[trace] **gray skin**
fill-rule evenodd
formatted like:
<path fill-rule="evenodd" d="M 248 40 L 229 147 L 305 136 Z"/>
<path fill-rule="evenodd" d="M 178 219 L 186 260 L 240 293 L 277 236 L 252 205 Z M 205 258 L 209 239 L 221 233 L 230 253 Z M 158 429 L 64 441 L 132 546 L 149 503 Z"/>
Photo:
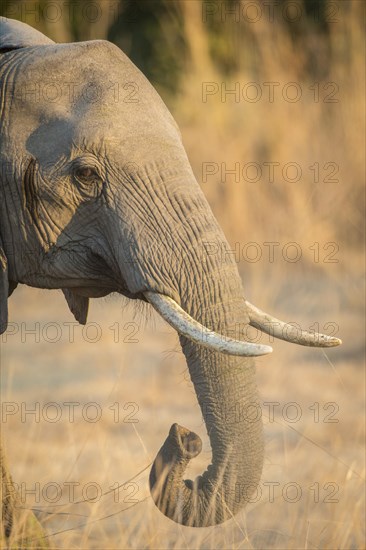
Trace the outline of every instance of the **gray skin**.
<path fill-rule="evenodd" d="M 27 25 L 1 18 L 0 55 L 1 122 L 0 241 L 0 333 L 7 329 L 7 298 L 19 283 L 41 288 L 62 289 L 71 310 L 79 322 L 86 323 L 89 298 L 117 292 L 134 300 L 145 300 L 144 292 L 152 292 L 170 297 L 192 317 L 206 327 L 226 336 L 243 335 L 250 320 L 237 267 L 231 254 L 213 254 L 212 250 L 228 250 L 228 244 L 193 174 L 176 124 L 160 97 L 142 74 L 117 47 L 105 40 L 68 44 L 56 44 Z M 205 348 L 180 335 L 180 341 L 203 415 L 212 450 L 212 463 L 196 481 L 183 480 L 186 466 L 201 450 L 201 441 L 197 435 L 174 423 L 153 465 L 150 476 L 151 493 L 157 506 L 168 517 L 181 524 L 200 527 L 218 524 L 238 513 L 250 498 L 260 479 L 263 460 L 263 440 L 253 358 L 232 356 Z"/>

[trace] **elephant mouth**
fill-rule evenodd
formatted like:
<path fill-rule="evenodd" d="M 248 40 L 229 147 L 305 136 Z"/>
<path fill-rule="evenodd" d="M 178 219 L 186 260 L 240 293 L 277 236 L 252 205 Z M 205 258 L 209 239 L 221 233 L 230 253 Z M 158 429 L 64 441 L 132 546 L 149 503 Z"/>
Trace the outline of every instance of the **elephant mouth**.
<path fill-rule="evenodd" d="M 87 298 L 100 298 L 116 293 L 124 296 L 129 299 L 134 300 L 141 300 L 147 302 L 145 298 L 143 293 L 133 293 L 129 291 L 125 288 L 114 286 L 95 286 L 92 284 L 85 286 L 76 286 L 72 287 L 73 292 L 78 295 Z"/>
<path fill-rule="evenodd" d="M 88 298 L 99 298 L 107 296 L 109 294 L 114 291 L 109 288 L 106 288 L 90 286 L 83 287 L 79 286 L 81 287 L 73 287 L 72 289 L 74 293 L 80 296 Z"/>

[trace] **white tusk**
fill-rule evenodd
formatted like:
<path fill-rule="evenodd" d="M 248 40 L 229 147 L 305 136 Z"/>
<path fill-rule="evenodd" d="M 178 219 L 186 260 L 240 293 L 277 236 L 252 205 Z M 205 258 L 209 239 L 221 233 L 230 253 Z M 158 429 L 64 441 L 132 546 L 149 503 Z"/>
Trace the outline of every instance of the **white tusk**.
<path fill-rule="evenodd" d="M 343 340 L 334 337 L 318 333 L 313 333 L 301 330 L 289 324 L 279 320 L 264 312 L 246 300 L 246 303 L 250 320 L 250 325 L 270 335 L 288 342 L 294 343 L 306 346 L 321 347 L 331 347 L 340 345 Z"/>
<path fill-rule="evenodd" d="M 245 342 L 235 340 L 212 331 L 205 327 L 195 320 L 186 312 L 172 299 L 165 295 L 148 291 L 143 294 L 164 319 L 180 334 L 205 347 L 227 354 L 239 356 L 259 356 L 272 352 L 272 347 L 265 345 L 261 345 Z"/>

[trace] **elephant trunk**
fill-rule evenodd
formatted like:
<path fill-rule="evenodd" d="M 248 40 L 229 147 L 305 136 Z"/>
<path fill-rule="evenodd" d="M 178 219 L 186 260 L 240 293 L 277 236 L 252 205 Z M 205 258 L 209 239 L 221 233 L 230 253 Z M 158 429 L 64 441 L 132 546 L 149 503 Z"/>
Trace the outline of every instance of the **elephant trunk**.
<path fill-rule="evenodd" d="M 186 326 L 187 330 L 178 329 L 181 344 L 205 423 L 212 450 L 212 461 L 205 472 L 193 482 L 183 479 L 188 462 L 201 451 L 200 437 L 175 423 L 155 460 L 150 475 L 150 490 L 155 503 L 166 516 L 181 524 L 200 527 L 218 524 L 232 517 L 247 503 L 260 480 L 263 458 L 263 443 L 261 413 L 255 381 L 255 367 L 252 358 L 224 353 L 215 339 L 217 334 L 235 341 L 231 343 L 235 348 L 236 340 L 245 340 L 245 331 L 250 321 L 244 299 L 241 280 L 227 241 L 197 183 L 185 157 L 179 156 L 146 164 L 135 171 L 132 178 L 136 192 L 129 195 L 129 203 L 124 196 L 116 200 L 116 226 L 132 212 L 141 212 L 140 198 L 142 191 L 150 198 L 144 213 L 135 219 L 134 231 L 128 231 L 127 246 L 121 248 L 115 240 L 115 263 L 131 294 L 144 294 L 146 299 L 151 301 L 151 293 L 169 297 L 196 322 L 198 330 L 205 328 L 214 335 L 204 331 L 202 336 L 216 349 L 203 345 Z M 271 349 L 260 349 L 260 353 L 268 353 Z"/>
<path fill-rule="evenodd" d="M 212 450 L 212 462 L 205 472 L 194 481 L 184 480 L 184 473 L 190 460 L 199 454 L 202 445 L 199 436 L 175 423 L 154 462 L 150 476 L 151 493 L 158 508 L 169 518 L 183 525 L 201 527 L 219 524 L 230 518 L 245 506 L 259 482 L 262 469 L 263 447 L 261 414 L 255 381 L 255 368 L 252 358 L 231 356 L 203 347 L 181 335 L 180 339 L 209 436 Z M 207 272 L 198 285 L 184 293 L 185 299 L 181 300 L 182 308 L 203 325 L 226 336 L 236 336 L 244 330 L 249 321 L 242 293 L 241 283 L 235 264 L 230 263 L 214 265 L 213 258 L 206 259 Z"/>

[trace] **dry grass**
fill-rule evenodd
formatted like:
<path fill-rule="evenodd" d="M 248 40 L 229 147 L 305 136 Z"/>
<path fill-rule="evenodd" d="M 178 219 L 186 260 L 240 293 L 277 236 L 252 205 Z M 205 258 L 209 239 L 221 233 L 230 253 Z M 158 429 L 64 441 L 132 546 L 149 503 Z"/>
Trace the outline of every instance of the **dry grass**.
<path fill-rule="evenodd" d="M 205 449 L 190 467 L 189 476 L 198 475 L 211 459 L 208 441 L 176 336 L 154 316 L 146 328 L 119 299 L 94 300 L 88 322 L 99 323 L 103 335 L 97 344 L 84 341 L 81 327 L 75 327 L 75 343 L 69 343 L 67 322 L 72 322 L 60 293 L 19 288 L 10 300 L 11 318 L 20 331 L 1 343 L 2 401 L 25 406 L 55 402 L 62 407 L 62 418 L 54 423 L 28 415 L 23 423 L 19 412 L 9 417 L 2 427 L 15 480 L 29 490 L 38 482 L 41 493 L 47 483 L 58 483 L 63 493 L 54 505 L 41 496 L 39 503 L 28 493 L 24 505 L 45 511 L 41 518 L 56 548 L 244 548 L 364 548 L 364 373 L 362 369 L 364 336 L 363 237 L 364 74 L 361 30 L 362 10 L 360 2 L 348 2 L 331 30 L 332 53 L 326 77 L 318 80 L 321 92 L 329 81 L 339 85 L 338 103 L 315 102 L 310 86 L 314 84 L 304 67 L 308 51 L 299 51 L 281 26 L 262 23 L 253 25 L 253 35 L 263 62 L 254 72 L 245 59 L 229 82 L 208 60 L 209 39 L 203 30 L 194 32 L 201 20 L 193 2 L 184 4 L 192 61 L 178 99 L 167 99 L 179 123 L 193 168 L 237 255 L 248 299 L 280 317 L 301 322 L 306 329 L 317 321 L 323 331 L 325 323 L 337 323 L 344 345 L 327 353 L 276 342 L 274 355 L 258 360 L 258 382 L 263 402 L 277 403 L 275 417 L 268 416 L 268 405 L 263 406 L 266 445 L 264 470 L 258 500 L 226 525 L 198 530 L 177 526 L 159 514 L 148 493 L 148 469 L 134 477 L 152 461 L 175 420 L 202 435 Z M 288 82 L 298 82 L 304 94 L 298 104 L 284 101 L 280 93 L 273 102 L 221 101 L 219 93 L 202 102 L 202 82 L 226 82 L 227 88 L 252 81 L 263 82 L 280 82 L 279 91 Z M 290 161 L 302 167 L 302 177 L 297 183 L 285 182 L 279 172 L 272 184 L 264 177 L 255 183 L 229 177 L 223 182 L 220 172 L 202 181 L 202 164 L 209 162 L 243 167 L 247 163 L 279 162 L 280 170 Z M 61 341 L 54 343 L 28 335 L 22 344 L 22 321 L 29 328 L 39 321 L 41 333 L 50 321 L 61 326 Z M 83 498 L 82 489 L 92 482 L 106 492 L 115 484 L 132 480 L 126 487 L 103 496 L 94 503 L 75 503 Z M 338 183 L 326 182 L 324 171 L 316 184 L 309 165 L 335 163 L 339 166 Z M 131 332 L 127 322 L 137 322 L 136 343 L 114 343 L 111 326 L 118 323 L 124 338 Z M 83 403 L 97 402 L 103 414 L 97 423 L 87 422 L 80 413 Z M 303 254 L 298 262 L 285 261 L 281 252 L 288 242 L 297 242 Z M 246 244 L 255 242 L 263 254 L 257 262 L 251 262 Z M 77 402 L 75 422 L 68 421 L 65 402 Z M 328 243 L 337 243 L 336 263 L 327 263 Z M 288 403 L 296 402 L 302 413 L 297 423 L 289 422 L 295 411 Z M 269 259 L 267 242 L 278 242 L 273 263 Z M 74 499 L 64 482 L 76 482 Z M 233 29 L 233 46 L 244 47 Z M 314 243 L 319 243 L 319 262 L 314 261 Z M 119 404 L 120 419 L 114 422 L 115 402 Z M 305 47 L 317 49 L 310 36 Z M 133 411 L 137 423 L 126 422 Z M 296 503 L 294 491 L 301 491 L 301 497 Z M 50 327 L 46 339 L 56 334 Z M 269 493 L 273 481 L 274 499 Z"/>
<path fill-rule="evenodd" d="M 328 72 L 323 80 L 318 79 L 319 101 L 313 101 L 315 80 L 302 67 L 310 52 L 298 50 L 299 44 L 291 42 L 288 35 L 276 26 L 263 23 L 252 26 L 256 41 L 251 53 L 258 55 L 263 64 L 255 69 L 245 66 L 227 80 L 211 64 L 202 60 L 202 36 L 198 45 L 192 44 L 193 58 L 199 58 L 188 76 L 184 79 L 185 85 L 175 110 L 194 170 L 232 243 L 278 241 L 283 244 L 293 240 L 300 244 L 305 260 L 313 264 L 314 252 L 308 248 L 314 242 L 337 242 L 343 257 L 343 269 L 348 269 L 352 260 L 359 262 L 359 248 L 363 240 L 364 134 L 364 73 L 362 55 L 362 30 L 357 21 L 362 18 L 362 10 L 358 2 L 346 2 L 353 10 L 343 13 L 338 24 L 331 25 L 331 42 L 335 50 L 329 56 Z M 207 96 L 206 102 L 202 102 L 202 89 L 208 81 L 231 90 L 235 89 L 235 83 L 240 91 L 239 102 L 232 93 L 227 95 L 225 103 L 220 92 Z M 283 95 L 289 82 L 295 84 L 302 99 L 294 103 L 284 100 Z M 244 46 L 239 27 L 234 27 L 232 41 L 237 46 L 239 57 Z M 205 169 L 202 165 L 209 162 L 218 163 L 218 174 L 203 177 Z M 234 170 L 236 162 L 240 164 L 239 182 L 220 168 L 221 163 L 225 163 L 227 170 Z M 297 182 L 288 181 L 296 178 L 295 169 L 285 172 L 287 163 L 296 163 L 302 170 Z M 243 174 L 248 163 L 258 163 L 263 175 L 255 182 L 257 171 L 254 167 Z M 265 163 L 278 163 L 274 168 L 274 182 L 270 183 L 269 168 Z M 320 165 L 319 182 L 315 182 L 314 168 L 310 169 L 317 161 Z M 310 38 L 300 44 L 303 49 L 315 47 Z M 254 103 L 244 99 L 255 96 L 257 89 L 262 98 Z M 273 83 L 273 102 L 269 102 L 269 83 Z M 337 51 L 336 45 L 345 41 L 347 45 Z M 245 85 L 253 81 L 256 87 L 245 89 Z M 288 95 L 295 95 L 295 88 L 288 88 Z M 188 4 L 192 7 L 198 4 L 194 2 Z M 325 163 L 335 163 L 325 168 Z"/>

